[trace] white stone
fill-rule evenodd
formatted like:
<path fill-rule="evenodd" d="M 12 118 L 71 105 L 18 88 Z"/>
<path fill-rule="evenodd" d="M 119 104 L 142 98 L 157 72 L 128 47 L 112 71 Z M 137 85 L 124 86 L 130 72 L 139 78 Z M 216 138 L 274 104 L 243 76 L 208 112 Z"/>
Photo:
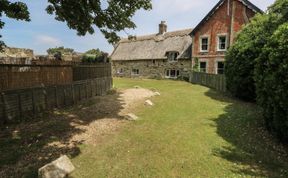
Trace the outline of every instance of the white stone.
<path fill-rule="evenodd" d="M 64 156 L 62 156 L 58 159 L 44 166 L 38 170 L 38 177 L 41 178 L 64 178 L 75 170 L 75 168 L 71 161 L 70 160 L 65 154 Z"/>
<path fill-rule="evenodd" d="M 139 117 L 132 113 L 130 113 L 126 115 L 125 116 L 126 119 L 131 121 L 135 121 L 139 119 Z"/>
<path fill-rule="evenodd" d="M 154 96 L 158 96 L 162 95 L 158 92 L 153 93 L 156 95 Z"/>
<path fill-rule="evenodd" d="M 145 103 L 145 105 L 152 106 L 154 105 L 152 101 L 150 100 L 146 100 Z"/>

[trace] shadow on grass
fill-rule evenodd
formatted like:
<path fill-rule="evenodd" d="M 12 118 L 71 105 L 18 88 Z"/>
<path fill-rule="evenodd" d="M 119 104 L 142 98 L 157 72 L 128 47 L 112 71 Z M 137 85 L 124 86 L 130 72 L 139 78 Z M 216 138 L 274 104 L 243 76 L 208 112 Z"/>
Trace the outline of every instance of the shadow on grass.
<path fill-rule="evenodd" d="M 96 97 L 87 101 L 84 101 L 70 108 L 55 110 L 40 117 L 39 118 L 16 125 L 10 125 L 0 129 L 0 178 L 11 177 L 38 177 L 38 170 L 39 168 L 65 154 L 72 158 L 80 154 L 80 151 L 82 140 L 72 142 L 70 141 L 73 135 L 85 132 L 85 130 L 81 129 L 81 126 L 89 125 L 93 121 L 105 118 L 117 118 L 122 119 L 118 114 L 123 107 L 123 104 L 118 93 L 100 97 Z"/>
<path fill-rule="evenodd" d="M 288 177 L 288 147 L 282 145 L 269 134 L 264 127 L 261 111 L 255 104 L 242 102 L 238 100 L 233 99 L 213 90 L 209 90 L 206 95 L 215 100 L 225 103 L 224 113 L 217 118 L 213 119 L 217 128 L 217 134 L 227 141 L 231 146 L 224 147 L 214 150 L 213 151 L 214 155 L 225 159 L 233 163 L 234 166 L 232 171 L 237 174 L 255 177 L 261 176 L 268 177 Z"/>

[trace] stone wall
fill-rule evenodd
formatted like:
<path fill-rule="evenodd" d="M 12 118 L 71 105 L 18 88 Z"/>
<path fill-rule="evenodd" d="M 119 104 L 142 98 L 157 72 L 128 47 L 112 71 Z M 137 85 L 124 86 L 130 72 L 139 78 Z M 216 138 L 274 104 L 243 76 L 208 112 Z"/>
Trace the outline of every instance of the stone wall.
<path fill-rule="evenodd" d="M 180 76 L 189 76 L 189 72 L 191 71 L 191 66 L 192 64 L 190 59 L 181 59 L 176 62 L 168 62 L 167 59 L 159 60 L 146 60 L 124 61 L 112 61 L 112 72 L 113 76 L 120 77 L 135 78 L 133 77 L 148 78 L 161 79 L 165 78 L 167 69 L 172 69 L 179 70 L 180 72 Z M 139 75 L 132 75 L 132 69 L 139 69 Z M 122 73 L 119 72 L 122 70 Z"/>

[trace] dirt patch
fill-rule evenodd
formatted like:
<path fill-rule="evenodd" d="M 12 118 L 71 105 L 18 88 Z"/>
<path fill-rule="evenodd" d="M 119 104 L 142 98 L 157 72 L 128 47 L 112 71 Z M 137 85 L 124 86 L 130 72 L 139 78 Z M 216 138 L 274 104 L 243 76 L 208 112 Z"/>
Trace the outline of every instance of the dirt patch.
<path fill-rule="evenodd" d="M 144 101 L 148 98 L 153 96 L 155 92 L 145 89 L 135 89 L 119 90 L 110 95 L 96 97 L 90 100 L 80 103 L 74 107 L 66 109 L 56 110 L 40 117 L 32 120 L 28 122 L 16 125 L 11 125 L 1 129 L 0 134 L 0 177 L 37 177 L 37 169 L 65 154 L 74 157 L 80 154 L 79 144 L 85 143 L 95 145 L 99 144 L 104 140 L 104 136 L 110 134 L 115 134 L 122 126 L 128 122 L 123 117 L 128 113 L 133 113 L 138 106 L 144 106 Z"/>
<path fill-rule="evenodd" d="M 149 98 L 154 96 L 154 92 L 146 89 L 127 89 L 118 91 L 119 95 L 119 100 L 123 107 L 116 113 L 110 115 L 108 114 L 113 113 L 114 109 L 113 106 L 115 101 L 108 96 L 103 97 L 98 103 L 88 109 L 93 113 L 88 112 L 90 116 L 88 117 L 93 117 L 96 113 L 93 112 L 97 112 L 103 113 L 109 115 L 101 120 L 96 120 L 92 122 L 88 125 L 83 125 L 79 124 L 78 125 L 79 121 L 76 117 L 73 123 L 72 123 L 75 127 L 85 131 L 83 133 L 74 135 L 69 143 L 80 142 L 78 141 L 84 142 L 90 144 L 97 145 L 97 143 L 101 142 L 101 136 L 103 135 L 110 134 L 118 130 L 121 124 L 128 122 L 124 118 L 125 115 L 129 113 L 133 113 L 136 108 L 144 103 L 145 99 Z"/>

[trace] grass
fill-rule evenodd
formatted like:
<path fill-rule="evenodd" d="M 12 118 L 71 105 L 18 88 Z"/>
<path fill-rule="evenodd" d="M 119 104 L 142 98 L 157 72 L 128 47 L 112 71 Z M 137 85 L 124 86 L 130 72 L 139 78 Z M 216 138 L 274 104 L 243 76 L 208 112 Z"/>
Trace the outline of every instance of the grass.
<path fill-rule="evenodd" d="M 165 177 L 244 177 L 288 177 L 288 164 L 287 147 L 282 146 L 268 134 L 263 127 L 260 109 L 253 104 L 239 101 L 207 88 L 178 81 L 137 80 L 129 79 L 114 79 L 114 85 L 118 88 L 129 88 L 136 86 L 160 91 L 161 97 L 153 97 L 154 107 L 148 107 L 138 108 L 136 113 L 142 120 L 129 123 L 116 133 L 105 136 L 106 141 L 97 146 L 84 145 L 80 147 L 80 154 L 72 159 L 77 170 L 70 177 Z"/>

